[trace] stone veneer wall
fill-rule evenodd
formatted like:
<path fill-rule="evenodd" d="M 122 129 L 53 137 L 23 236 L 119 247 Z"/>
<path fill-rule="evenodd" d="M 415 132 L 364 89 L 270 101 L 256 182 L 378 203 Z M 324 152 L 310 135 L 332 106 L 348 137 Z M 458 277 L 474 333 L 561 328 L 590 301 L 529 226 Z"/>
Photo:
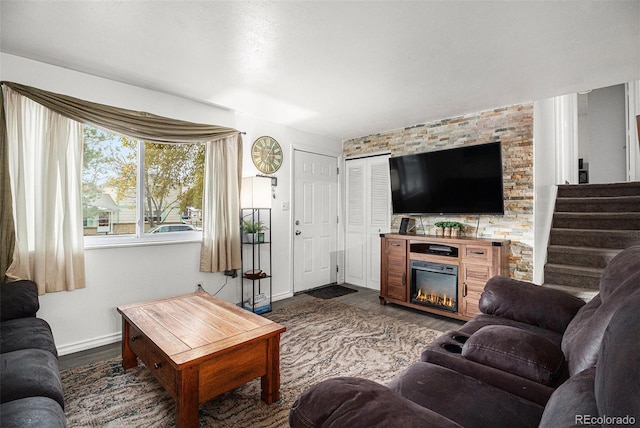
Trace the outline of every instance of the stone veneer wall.
<path fill-rule="evenodd" d="M 521 104 L 445 119 L 349 140 L 343 143 L 343 153 L 347 159 L 368 154 L 389 153 L 393 156 L 452 148 L 496 141 L 502 141 L 503 177 L 505 212 L 504 216 L 477 215 L 467 216 L 422 216 L 416 218 L 417 234 L 435 234 L 434 222 L 441 220 L 459 221 L 465 224 L 464 236 L 511 240 L 509 263 L 510 276 L 517 279 L 533 280 L 533 250 L 534 229 L 533 200 L 534 195 L 533 180 L 533 104 Z M 401 216 L 392 216 L 391 231 L 398 231 Z"/>

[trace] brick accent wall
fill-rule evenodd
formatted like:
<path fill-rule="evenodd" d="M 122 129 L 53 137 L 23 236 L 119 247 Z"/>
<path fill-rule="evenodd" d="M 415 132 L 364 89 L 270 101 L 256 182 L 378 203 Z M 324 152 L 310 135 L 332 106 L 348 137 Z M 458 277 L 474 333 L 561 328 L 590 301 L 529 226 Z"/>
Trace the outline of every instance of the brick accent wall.
<path fill-rule="evenodd" d="M 505 212 L 504 216 L 422 216 L 416 218 L 417 233 L 435 234 L 434 222 L 441 220 L 459 221 L 465 225 L 464 235 L 481 238 L 510 239 L 510 276 L 517 279 L 533 280 L 533 250 L 534 229 L 533 202 L 534 195 L 533 180 L 533 104 L 519 104 L 422 124 L 350 140 L 343 142 L 343 152 L 346 158 L 370 154 L 390 152 L 392 156 L 438 150 L 497 141 L 502 141 L 503 177 Z M 392 216 L 391 231 L 398 231 L 401 216 Z"/>

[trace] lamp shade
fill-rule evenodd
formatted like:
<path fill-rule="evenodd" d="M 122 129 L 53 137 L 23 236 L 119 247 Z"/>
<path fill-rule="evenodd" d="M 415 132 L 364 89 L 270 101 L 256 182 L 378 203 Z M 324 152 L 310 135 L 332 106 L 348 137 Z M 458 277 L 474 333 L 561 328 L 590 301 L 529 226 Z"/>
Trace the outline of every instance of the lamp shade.
<path fill-rule="evenodd" d="M 241 198 L 241 208 L 271 208 L 271 179 L 267 177 L 246 177 L 242 179 Z"/>

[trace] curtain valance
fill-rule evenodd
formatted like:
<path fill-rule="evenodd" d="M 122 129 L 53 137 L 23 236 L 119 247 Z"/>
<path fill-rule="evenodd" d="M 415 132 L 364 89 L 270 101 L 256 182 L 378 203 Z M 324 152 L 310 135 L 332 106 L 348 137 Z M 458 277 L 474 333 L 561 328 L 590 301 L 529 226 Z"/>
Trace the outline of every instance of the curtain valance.
<path fill-rule="evenodd" d="M 143 140 L 160 143 L 188 143 L 213 141 L 239 134 L 238 130 L 232 128 L 213 125 L 201 124 L 164 117 L 145 112 L 141 112 L 88 101 L 12 82 L 4 82 L 2 84 L 30 99 L 70 119 L 109 131 Z"/>

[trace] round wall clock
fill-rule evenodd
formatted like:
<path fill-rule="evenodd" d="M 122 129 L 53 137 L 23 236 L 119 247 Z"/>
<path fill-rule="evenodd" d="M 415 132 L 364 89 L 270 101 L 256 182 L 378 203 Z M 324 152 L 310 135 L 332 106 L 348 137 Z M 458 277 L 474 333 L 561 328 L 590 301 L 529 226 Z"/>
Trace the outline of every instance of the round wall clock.
<path fill-rule="evenodd" d="M 251 153 L 251 157 L 254 164 L 259 171 L 265 174 L 271 174 L 277 171 L 281 166 L 283 162 L 283 152 L 280 145 L 274 138 L 267 136 L 262 136 L 255 140 L 252 146 Z"/>

